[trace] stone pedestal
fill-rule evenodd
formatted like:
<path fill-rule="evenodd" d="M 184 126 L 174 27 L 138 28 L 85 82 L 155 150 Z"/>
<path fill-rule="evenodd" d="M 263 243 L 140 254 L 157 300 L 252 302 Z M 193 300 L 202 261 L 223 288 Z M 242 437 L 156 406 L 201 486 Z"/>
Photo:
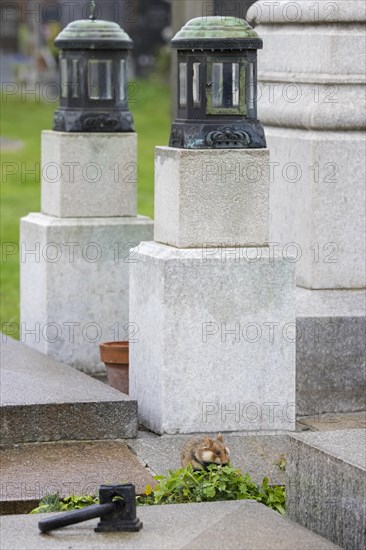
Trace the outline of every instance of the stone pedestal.
<path fill-rule="evenodd" d="M 21 220 L 21 324 L 20 337 L 23 343 L 92 375 L 105 369 L 99 358 L 99 342 L 132 339 L 139 328 L 128 318 L 129 267 L 135 260 L 140 241 L 152 239 L 153 223 L 149 218 L 136 216 L 137 190 L 137 136 L 133 133 L 71 133 L 44 131 L 42 135 L 42 213 L 32 213 Z"/>
<path fill-rule="evenodd" d="M 133 133 L 74 133 L 49 131 L 42 131 L 42 166 L 41 209 L 43 213 L 59 217 L 83 217 L 136 216 L 137 210 L 137 135 Z"/>
<path fill-rule="evenodd" d="M 155 243 L 141 243 L 137 255 L 138 262 L 130 267 L 130 317 L 140 328 L 137 342 L 130 346 L 130 394 L 138 400 L 140 419 L 150 429 L 161 434 L 221 431 L 286 431 L 295 429 L 295 279 L 293 258 L 274 254 L 268 245 L 269 155 L 268 150 L 187 150 L 159 146 L 156 150 L 155 195 Z"/>
<path fill-rule="evenodd" d="M 249 9 L 247 19 L 255 22 L 257 32 L 263 38 L 264 49 L 258 53 L 259 81 L 258 115 L 265 127 L 267 142 L 271 152 L 270 219 L 269 238 L 279 252 L 294 242 L 297 249 L 297 284 L 307 290 L 306 299 L 298 302 L 297 321 L 315 335 L 320 330 L 323 336 L 298 340 L 297 355 L 298 390 L 301 414 L 311 415 L 317 410 L 326 412 L 332 410 L 346 411 L 359 410 L 365 386 L 364 340 L 361 335 L 365 328 L 365 298 L 360 289 L 365 288 L 365 136 L 363 132 L 365 124 L 365 62 L 364 31 L 365 13 L 363 0 L 327 2 L 323 0 L 315 4 L 302 0 L 293 3 L 282 0 L 273 3 L 258 1 Z M 324 335 L 333 341 L 324 343 Z"/>
<path fill-rule="evenodd" d="M 135 218 L 58 218 L 38 213 L 32 213 L 21 220 L 21 325 L 20 338 L 25 344 L 88 373 L 96 373 L 104 370 L 99 355 L 99 343 L 107 341 L 133 339 L 139 331 L 138 325 L 129 317 L 128 304 L 129 284 L 129 270 L 132 264 L 138 261 L 137 254 L 140 241 L 152 238 L 153 224 L 149 218 L 140 216 Z"/>
<path fill-rule="evenodd" d="M 239 154 L 234 150 L 190 150 L 167 147 L 157 147 L 155 167 L 155 220 L 154 237 L 156 241 L 179 247 L 226 246 L 250 246 L 267 244 L 269 236 L 269 151 L 265 149 L 241 150 Z"/>
<path fill-rule="evenodd" d="M 224 249 L 218 249 L 207 256 L 207 249 L 178 249 L 158 243 L 141 243 L 137 256 L 138 262 L 131 267 L 130 292 L 130 314 L 139 327 L 138 342 L 130 346 L 130 395 L 138 401 L 140 420 L 156 433 L 176 433 L 255 430 L 293 430 L 295 426 L 295 305 L 293 264 L 281 258 L 270 256 L 268 247 L 259 248 L 257 261 L 250 260 L 254 249 L 238 248 L 235 254 L 223 256 Z"/>

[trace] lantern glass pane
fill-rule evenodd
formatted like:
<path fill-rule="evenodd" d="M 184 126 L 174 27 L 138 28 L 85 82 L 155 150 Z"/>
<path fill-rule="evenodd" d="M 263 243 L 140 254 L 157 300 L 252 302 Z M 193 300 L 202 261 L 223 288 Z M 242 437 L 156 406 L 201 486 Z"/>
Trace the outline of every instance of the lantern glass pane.
<path fill-rule="evenodd" d="M 187 64 L 185 63 L 179 63 L 179 106 L 181 107 L 185 107 L 187 103 Z"/>
<path fill-rule="evenodd" d="M 74 98 L 78 98 L 79 96 L 79 92 L 78 71 L 78 60 L 73 58 L 72 63 L 72 97 Z"/>
<path fill-rule="evenodd" d="M 120 62 L 120 100 L 124 102 L 126 99 L 126 89 L 127 85 L 126 70 L 126 61 L 127 60 L 123 59 Z"/>
<path fill-rule="evenodd" d="M 61 97 L 63 98 L 67 98 L 68 94 L 68 90 L 67 65 L 67 61 L 64 57 L 63 59 L 61 59 L 60 69 L 61 77 Z"/>
<path fill-rule="evenodd" d="M 193 103 L 194 107 L 200 107 L 201 105 L 200 83 L 200 63 L 193 63 Z"/>
<path fill-rule="evenodd" d="M 254 108 L 254 63 L 249 63 L 248 72 L 248 78 L 249 82 L 248 83 L 248 106 L 249 110 L 253 110 Z"/>
<path fill-rule="evenodd" d="M 89 99 L 102 100 L 112 99 L 112 60 L 89 60 L 88 84 L 89 90 Z"/>
<path fill-rule="evenodd" d="M 221 107 L 223 103 L 223 63 L 212 63 L 212 107 Z"/>
<path fill-rule="evenodd" d="M 239 106 L 240 84 L 240 76 L 239 63 L 232 63 L 232 105 L 233 107 L 237 107 Z"/>

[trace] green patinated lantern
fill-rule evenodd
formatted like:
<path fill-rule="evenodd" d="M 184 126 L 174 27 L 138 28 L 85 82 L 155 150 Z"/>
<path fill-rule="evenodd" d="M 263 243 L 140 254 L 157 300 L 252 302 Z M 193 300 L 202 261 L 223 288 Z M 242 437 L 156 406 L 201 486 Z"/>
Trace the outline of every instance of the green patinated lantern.
<path fill-rule="evenodd" d="M 128 111 L 127 94 L 127 55 L 133 45 L 132 41 L 125 31 L 116 23 L 109 21 L 97 20 L 95 16 L 95 3 L 92 7 L 92 13 L 89 19 L 73 21 L 56 37 L 55 44 L 60 50 L 59 56 L 60 72 L 60 105 L 54 115 L 53 129 L 57 131 L 76 132 L 134 132 L 132 113 Z"/>
<path fill-rule="evenodd" d="M 245 20 L 231 17 L 212 16 L 192 19 L 172 38 L 172 47 L 177 49 L 178 74 L 177 117 L 172 126 L 170 141 L 170 147 L 189 148 L 265 148 L 266 144 L 263 128 L 257 119 L 257 50 L 263 46 L 262 40 Z"/>

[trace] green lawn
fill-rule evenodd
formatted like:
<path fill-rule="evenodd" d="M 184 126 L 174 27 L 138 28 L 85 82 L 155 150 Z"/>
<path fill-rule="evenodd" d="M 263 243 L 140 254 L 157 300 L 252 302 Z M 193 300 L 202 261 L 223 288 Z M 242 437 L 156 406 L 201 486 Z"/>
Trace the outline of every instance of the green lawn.
<path fill-rule="evenodd" d="M 39 170 L 40 154 L 40 136 L 42 129 L 51 129 L 53 113 L 58 103 L 46 103 L 34 100 L 25 102 L 19 96 L 1 97 L 1 117 L 0 136 L 24 142 L 24 147 L 18 151 L 1 153 L 1 235 L 2 247 L 0 284 L 1 282 L 1 294 L 0 331 L 7 332 L 6 323 L 12 322 L 19 323 L 19 255 L 10 253 L 18 247 L 19 239 L 19 219 L 32 211 L 40 211 L 40 189 Z M 170 92 L 168 86 L 154 81 L 140 81 L 133 84 L 129 107 L 134 115 L 136 130 L 138 134 L 139 194 L 139 213 L 153 217 L 154 145 L 167 145 L 170 128 Z M 32 174 L 33 169 L 36 173 Z"/>

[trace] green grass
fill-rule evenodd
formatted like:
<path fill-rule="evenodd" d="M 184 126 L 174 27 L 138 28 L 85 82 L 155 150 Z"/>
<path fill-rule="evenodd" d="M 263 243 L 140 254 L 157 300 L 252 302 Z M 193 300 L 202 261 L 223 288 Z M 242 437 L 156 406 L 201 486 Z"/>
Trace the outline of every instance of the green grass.
<path fill-rule="evenodd" d="M 41 130 L 52 128 L 52 119 L 57 103 L 47 103 L 30 99 L 25 103 L 19 96 L 1 97 L 1 116 L 0 135 L 5 138 L 23 141 L 24 146 L 21 150 L 1 153 L 1 236 L 2 246 L 0 282 L 1 292 L 0 331 L 12 333 L 6 327 L 6 323 L 19 323 L 19 254 L 5 254 L 9 249 L 14 250 L 19 246 L 19 219 L 31 212 L 40 211 L 40 189 L 39 166 L 40 160 Z M 168 144 L 170 126 L 170 92 L 167 85 L 154 81 L 139 81 L 132 85 L 129 106 L 134 115 L 135 127 L 138 134 L 139 196 L 139 213 L 153 217 L 154 146 Z M 36 174 L 27 173 L 36 168 Z"/>

